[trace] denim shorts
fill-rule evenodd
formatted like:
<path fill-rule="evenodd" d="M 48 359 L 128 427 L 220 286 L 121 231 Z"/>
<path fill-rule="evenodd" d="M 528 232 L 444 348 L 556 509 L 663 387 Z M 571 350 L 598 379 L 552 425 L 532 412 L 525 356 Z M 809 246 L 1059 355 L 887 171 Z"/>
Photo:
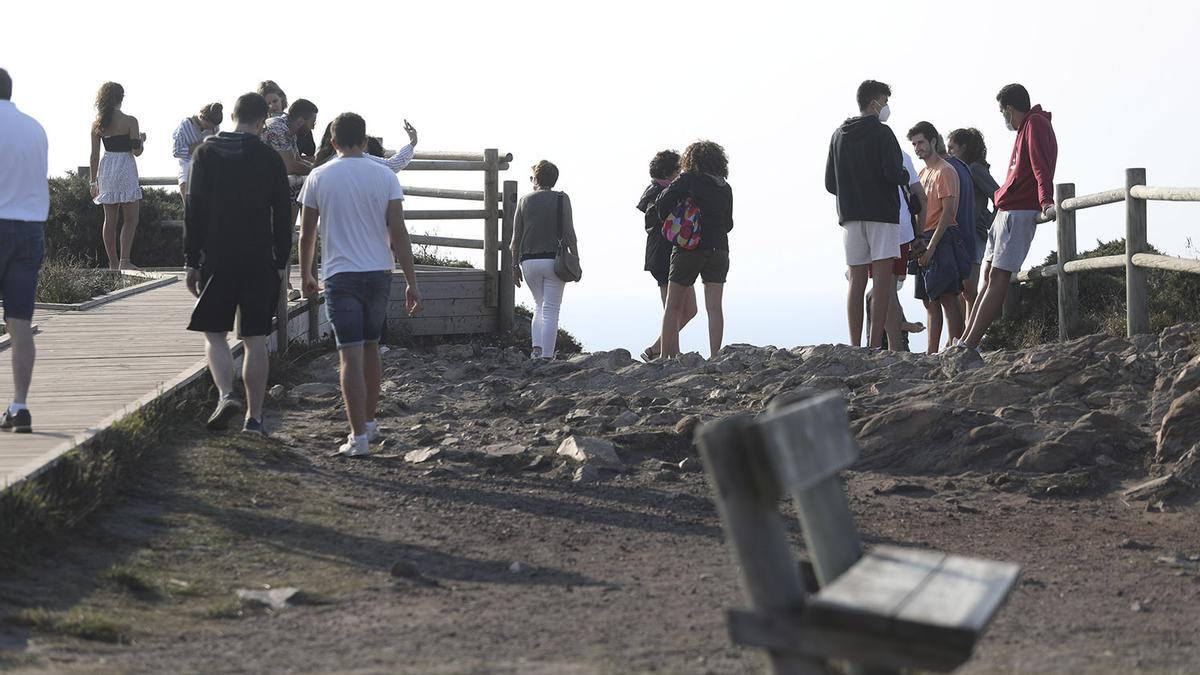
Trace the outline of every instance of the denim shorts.
<path fill-rule="evenodd" d="M 44 242 L 43 223 L 0 219 L 0 298 L 4 302 L 4 319 L 32 320 L 38 274 L 44 258 Z"/>
<path fill-rule="evenodd" d="M 365 342 L 378 342 L 381 337 L 387 313 L 392 277 L 391 270 L 364 272 L 340 272 L 326 279 L 324 292 L 327 315 L 332 323 L 337 347 L 341 348 L 361 345 Z"/>

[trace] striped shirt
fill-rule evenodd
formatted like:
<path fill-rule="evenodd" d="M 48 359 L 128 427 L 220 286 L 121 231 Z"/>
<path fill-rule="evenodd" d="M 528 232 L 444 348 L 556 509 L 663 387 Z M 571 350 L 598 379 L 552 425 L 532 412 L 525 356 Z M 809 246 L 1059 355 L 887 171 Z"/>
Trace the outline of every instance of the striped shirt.
<path fill-rule="evenodd" d="M 394 172 L 398 172 L 402 170 L 412 161 L 414 154 L 414 149 L 411 143 L 406 145 L 389 157 L 376 157 L 372 155 L 364 155 L 385 166 Z"/>
<path fill-rule="evenodd" d="M 185 161 L 190 160 L 190 146 L 200 142 L 205 136 L 204 132 L 192 118 L 188 117 L 183 120 L 174 132 L 172 137 L 174 142 L 173 155 L 177 159 Z"/>

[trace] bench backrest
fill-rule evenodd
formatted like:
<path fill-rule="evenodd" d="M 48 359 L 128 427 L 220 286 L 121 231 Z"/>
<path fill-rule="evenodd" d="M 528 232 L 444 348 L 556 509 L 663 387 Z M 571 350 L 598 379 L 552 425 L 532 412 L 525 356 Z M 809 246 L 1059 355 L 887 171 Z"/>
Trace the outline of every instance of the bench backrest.
<path fill-rule="evenodd" d="M 858 444 L 850 431 L 848 415 L 841 391 L 831 391 L 800 400 L 775 406 L 756 421 L 755 427 L 762 438 L 768 460 L 780 489 L 794 497 L 807 547 L 819 584 L 824 587 L 853 565 L 862 555 L 860 542 L 839 473 L 853 465 L 859 455 Z"/>

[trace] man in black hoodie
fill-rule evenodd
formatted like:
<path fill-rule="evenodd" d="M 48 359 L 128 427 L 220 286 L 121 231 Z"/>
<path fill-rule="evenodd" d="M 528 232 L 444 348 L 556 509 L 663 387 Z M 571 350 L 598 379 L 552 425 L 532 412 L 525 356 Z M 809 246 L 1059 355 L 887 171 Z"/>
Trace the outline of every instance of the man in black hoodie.
<path fill-rule="evenodd" d="M 274 310 L 292 243 L 291 202 L 286 167 L 278 153 L 258 139 L 269 112 L 263 96 L 252 92 L 239 97 L 233 112 L 236 130 L 207 138 L 192 155 L 185 218 L 185 252 L 188 288 L 198 299 L 187 329 L 206 333 L 208 364 L 221 398 L 207 425 L 210 430 L 226 429 L 231 419 L 244 409 L 233 395 L 233 359 L 226 337 L 233 328 L 235 314 L 240 310 L 239 336 L 245 345 L 243 373 L 248 408 L 243 431 L 263 435 L 262 410 L 268 374 L 267 336 L 271 333 Z"/>
<path fill-rule="evenodd" d="M 898 142 L 890 128 L 883 124 L 891 113 L 888 104 L 891 91 L 887 84 L 868 79 L 859 86 L 856 97 L 861 115 L 848 119 L 835 131 L 831 140 L 826 171 L 826 188 L 836 199 L 850 279 L 847 308 L 851 345 L 860 347 L 864 318 L 864 299 L 869 269 L 873 279 L 872 316 L 887 317 L 894 281 L 892 264 L 899 255 L 898 236 L 900 205 L 898 187 L 909 183 Z M 869 347 L 881 348 L 885 322 L 878 321 L 870 326 Z"/>

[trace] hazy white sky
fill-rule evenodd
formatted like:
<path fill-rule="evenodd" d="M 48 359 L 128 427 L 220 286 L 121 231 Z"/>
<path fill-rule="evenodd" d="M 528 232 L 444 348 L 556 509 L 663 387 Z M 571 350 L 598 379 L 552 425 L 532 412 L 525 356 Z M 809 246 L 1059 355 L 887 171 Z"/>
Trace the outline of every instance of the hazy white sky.
<path fill-rule="evenodd" d="M 1190 132 L 1200 101 L 1193 70 L 1200 13 L 1188 1 L 987 3 L 956 1 L 823 3 L 670 1 L 590 4 L 535 2 L 316 3 L 299 0 L 213 16 L 198 5 L 156 2 L 72 3 L 7 3 L 0 62 L 14 78 L 14 101 L 47 127 L 52 173 L 86 164 L 93 95 L 105 79 L 126 87 L 125 111 L 136 116 L 149 137 L 139 166 L 143 175 L 171 175 L 170 133 L 181 119 L 213 99 L 227 104 L 266 77 L 281 83 L 291 99 L 310 98 L 321 108 L 320 126 L 341 111 L 358 111 L 391 148 L 403 142 L 402 117 L 419 127 L 422 149 L 475 150 L 496 146 L 516 157 L 508 176 L 527 190 L 528 165 L 544 157 L 561 166 L 560 188 L 572 195 L 585 275 L 566 292 L 561 322 L 592 350 L 625 347 L 637 353 L 654 338 L 660 314 L 656 286 L 642 268 L 644 235 L 635 203 L 648 180 L 646 166 L 654 152 L 705 137 L 726 146 L 735 198 L 730 274 L 726 288 L 726 342 L 789 345 L 846 341 L 844 261 L 833 201 L 822 187 L 829 133 L 855 111 L 854 90 L 867 77 L 893 86 L 891 125 L 910 154 L 903 132 L 918 120 L 929 120 L 941 131 L 972 125 L 984 132 L 995 177 L 1001 182 L 1013 140 L 998 112 L 994 94 L 1005 83 L 1020 81 L 1053 116 L 1060 147 L 1057 181 L 1076 183 L 1079 194 L 1123 186 L 1125 167 L 1146 166 L 1151 185 L 1200 185 L 1196 140 Z M 1194 205 L 1150 205 L 1150 242 L 1181 255 L 1200 215 Z M 1111 206 L 1079 214 L 1079 247 L 1123 235 L 1123 207 Z M 408 185 L 478 187 L 479 175 L 411 172 L 400 177 Z M 1052 226 L 1042 226 L 1027 265 L 1038 263 L 1056 244 Z M 684 349 L 708 350 L 702 315 L 683 335 Z M 483 223 L 437 224 L 442 235 L 479 237 Z M 924 317 L 909 285 L 902 293 L 910 320 Z M 532 304 L 524 288 L 517 300 Z"/>

